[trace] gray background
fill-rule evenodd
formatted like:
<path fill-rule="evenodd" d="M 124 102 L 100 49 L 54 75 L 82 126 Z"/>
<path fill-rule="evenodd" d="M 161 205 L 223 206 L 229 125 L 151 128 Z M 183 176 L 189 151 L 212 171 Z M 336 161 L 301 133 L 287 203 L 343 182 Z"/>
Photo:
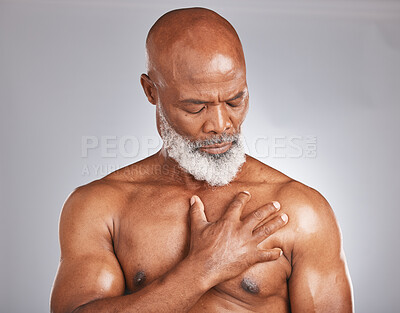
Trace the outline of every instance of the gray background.
<path fill-rule="evenodd" d="M 247 61 L 251 108 L 244 129 L 250 151 L 262 161 L 320 191 L 330 202 L 341 225 L 345 249 L 352 278 L 357 312 L 399 312 L 399 245 L 398 210 L 399 180 L 400 28 L 400 3 L 396 1 L 181 1 L 66 0 L 62 1 L 0 1 L 0 60 L 1 146 L 0 161 L 1 189 L 0 242 L 1 246 L 0 291 L 1 312 L 48 312 L 48 300 L 59 257 L 58 236 L 58 218 L 64 200 L 75 187 L 101 177 L 116 167 L 128 164 L 156 151 L 158 138 L 154 125 L 154 107 L 147 103 L 139 84 L 139 76 L 144 70 L 144 41 L 148 29 L 159 16 L 173 8 L 197 5 L 215 9 L 235 26 L 243 42 Z M 308 136 L 316 138 L 317 155 L 307 156 L 307 151 L 294 151 L 288 143 L 294 135 L 301 146 Z M 85 156 L 81 144 L 83 136 L 93 136 L 99 140 L 99 145 Z M 122 151 L 120 143 L 123 136 L 135 136 L 137 142 L 125 141 Z M 123 150 L 139 149 L 139 154 L 127 158 Z M 273 145 L 276 140 L 283 140 L 283 149 Z M 112 148 L 100 144 L 106 139 Z"/>

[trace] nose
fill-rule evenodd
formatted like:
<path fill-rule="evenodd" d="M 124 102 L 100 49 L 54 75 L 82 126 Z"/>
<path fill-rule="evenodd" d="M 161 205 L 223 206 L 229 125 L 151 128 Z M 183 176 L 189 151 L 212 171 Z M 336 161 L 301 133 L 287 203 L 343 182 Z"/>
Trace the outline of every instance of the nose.
<path fill-rule="evenodd" d="M 209 106 L 207 110 L 207 115 L 206 120 L 203 127 L 203 131 L 206 133 L 221 134 L 228 130 L 232 127 L 232 122 L 226 108 L 221 104 Z"/>

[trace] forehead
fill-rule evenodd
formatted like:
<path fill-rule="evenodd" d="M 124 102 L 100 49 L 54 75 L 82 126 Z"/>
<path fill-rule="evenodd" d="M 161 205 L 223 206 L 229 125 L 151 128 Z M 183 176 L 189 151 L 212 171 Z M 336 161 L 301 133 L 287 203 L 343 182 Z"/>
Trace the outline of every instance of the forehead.
<path fill-rule="evenodd" d="M 191 49 L 187 47 L 182 51 L 172 56 L 167 69 L 163 74 L 164 85 L 171 91 L 175 92 L 179 98 L 198 97 L 211 97 L 217 95 L 224 97 L 228 97 L 246 88 L 246 71 L 244 63 L 234 55 L 217 51 L 204 53 L 201 49 Z"/>
<path fill-rule="evenodd" d="M 169 96 L 175 98 L 175 100 L 179 100 L 194 99 L 207 101 L 222 100 L 230 99 L 238 93 L 242 91 L 247 91 L 246 76 L 242 73 L 236 73 L 236 75 L 214 75 L 210 76 L 206 75 L 205 77 L 195 76 L 184 79 L 176 79 L 167 81 L 162 90 Z"/>
<path fill-rule="evenodd" d="M 179 85 L 174 85 L 174 88 L 176 96 L 179 100 L 192 99 L 204 100 L 213 101 L 217 99 L 220 100 L 226 100 L 232 98 L 242 91 L 247 92 L 247 87 L 245 79 L 237 78 L 238 79 L 228 80 L 216 82 L 191 83 L 187 82 Z"/>

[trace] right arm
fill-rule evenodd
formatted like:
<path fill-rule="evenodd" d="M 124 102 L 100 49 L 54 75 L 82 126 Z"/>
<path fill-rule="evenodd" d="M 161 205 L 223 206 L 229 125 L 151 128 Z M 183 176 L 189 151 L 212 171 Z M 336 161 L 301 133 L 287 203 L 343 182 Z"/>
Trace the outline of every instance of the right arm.
<path fill-rule="evenodd" d="M 258 250 L 256 245 L 284 224 L 278 216 L 261 227 L 262 222 L 277 211 L 271 203 L 258 209 L 243 220 L 240 220 L 241 213 L 250 196 L 242 193 L 237 196 L 221 219 L 214 223 L 209 223 L 204 213 L 204 206 L 199 198 L 195 197 L 190 209 L 191 225 L 191 240 L 189 255 L 170 271 L 141 290 L 129 295 L 124 295 L 125 285 L 124 276 L 114 252 L 112 239 L 113 229 L 113 222 L 108 211 L 107 201 L 97 201 L 98 190 L 92 197 L 83 190 L 78 188 L 65 203 L 60 221 L 60 234 L 61 258 L 51 297 L 51 313 L 128 312 L 165 312 L 188 311 L 204 293 L 217 284 L 236 276 L 255 263 L 273 260 L 279 257 L 280 249 Z"/>

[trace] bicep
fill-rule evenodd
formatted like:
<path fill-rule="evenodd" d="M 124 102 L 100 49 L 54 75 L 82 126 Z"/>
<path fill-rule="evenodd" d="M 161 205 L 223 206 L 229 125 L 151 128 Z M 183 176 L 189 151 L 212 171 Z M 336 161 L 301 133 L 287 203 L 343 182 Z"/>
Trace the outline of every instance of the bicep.
<path fill-rule="evenodd" d="M 307 263 L 305 259 L 303 264 L 297 264 L 293 269 L 292 275 L 289 281 L 289 289 L 291 308 L 293 313 L 298 313 L 302 312 L 306 313 L 315 312 L 333 312 L 348 313 L 352 312 L 352 308 L 351 287 L 345 263 L 341 258 L 326 260 L 322 257 L 317 259 L 319 261 Z M 317 262 L 326 263 L 318 265 Z"/>
<path fill-rule="evenodd" d="M 308 211 L 308 220 L 306 226 L 302 230 L 297 239 L 293 249 L 292 272 L 289 282 L 289 291 L 291 307 L 293 313 L 307 312 L 332 312 L 349 313 L 353 311 L 352 304 L 352 293 L 350 279 L 342 246 L 340 230 L 329 204 L 322 200 L 322 206 Z"/>
<path fill-rule="evenodd" d="M 65 259 L 60 262 L 55 282 L 53 287 L 52 298 L 52 312 L 56 313 L 67 312 L 73 312 L 77 307 L 98 299 L 122 295 L 124 291 L 124 281 L 115 258 L 100 253 L 96 255 L 83 255 L 74 259 Z"/>
<path fill-rule="evenodd" d="M 106 221 L 100 211 L 93 210 L 89 207 L 82 207 L 89 204 L 74 200 L 68 200 L 64 207 L 60 222 L 60 235 L 61 259 L 52 292 L 51 303 L 51 311 L 55 313 L 71 312 L 80 306 L 97 299 L 122 295 L 125 288 L 124 277 L 118 261 L 113 251 L 112 244 L 112 240 Z"/>

